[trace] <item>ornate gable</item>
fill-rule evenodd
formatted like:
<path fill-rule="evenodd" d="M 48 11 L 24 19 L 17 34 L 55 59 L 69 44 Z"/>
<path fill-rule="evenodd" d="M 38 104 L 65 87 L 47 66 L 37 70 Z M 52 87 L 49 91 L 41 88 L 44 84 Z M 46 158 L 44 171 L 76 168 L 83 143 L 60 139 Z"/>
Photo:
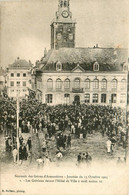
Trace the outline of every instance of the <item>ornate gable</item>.
<path fill-rule="evenodd" d="M 74 72 L 85 72 L 85 71 L 78 63 L 77 66 L 71 71 Z"/>

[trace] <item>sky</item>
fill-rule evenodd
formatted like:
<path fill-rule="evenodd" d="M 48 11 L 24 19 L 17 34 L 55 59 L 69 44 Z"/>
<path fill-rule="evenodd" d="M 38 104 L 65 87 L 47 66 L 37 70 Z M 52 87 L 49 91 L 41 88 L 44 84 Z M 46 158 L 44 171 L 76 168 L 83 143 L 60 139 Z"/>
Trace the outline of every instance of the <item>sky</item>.
<path fill-rule="evenodd" d="M 17 0 L 15 1 L 11 0 L 5 1 L 0 1 L 0 22 L 1 26 L 0 41 L 0 66 L 6 67 L 14 62 L 17 57 L 19 57 L 22 59 L 30 60 L 34 64 L 36 60 L 40 60 L 44 53 L 44 48 L 50 49 L 50 26 L 51 22 L 55 16 L 58 6 L 58 0 Z M 129 22 L 128 18 L 129 14 L 129 0 L 70 0 L 70 10 L 72 14 L 73 19 L 76 19 L 76 47 L 92 47 L 97 44 L 101 47 L 128 47 Z"/>

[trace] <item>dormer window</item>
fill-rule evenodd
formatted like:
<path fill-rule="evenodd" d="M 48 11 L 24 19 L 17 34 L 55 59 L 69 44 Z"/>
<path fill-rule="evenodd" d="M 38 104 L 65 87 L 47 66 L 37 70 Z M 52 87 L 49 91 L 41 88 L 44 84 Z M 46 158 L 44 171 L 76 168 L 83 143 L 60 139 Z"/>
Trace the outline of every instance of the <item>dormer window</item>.
<path fill-rule="evenodd" d="M 62 69 L 62 65 L 60 61 L 59 60 L 56 64 L 56 69 L 57 71 L 61 71 Z"/>
<path fill-rule="evenodd" d="M 128 66 L 125 62 L 123 65 L 123 71 L 127 71 L 128 70 Z"/>
<path fill-rule="evenodd" d="M 95 62 L 93 65 L 93 71 L 99 71 L 99 66 L 98 62 Z"/>

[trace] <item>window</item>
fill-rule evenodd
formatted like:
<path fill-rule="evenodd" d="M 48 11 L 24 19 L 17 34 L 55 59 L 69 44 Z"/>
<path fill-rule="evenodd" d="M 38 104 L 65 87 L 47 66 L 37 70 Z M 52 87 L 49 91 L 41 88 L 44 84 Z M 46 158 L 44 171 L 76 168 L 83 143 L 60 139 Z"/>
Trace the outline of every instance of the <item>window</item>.
<path fill-rule="evenodd" d="M 85 103 L 90 103 L 90 94 L 85 94 L 84 99 L 85 99 Z"/>
<path fill-rule="evenodd" d="M 116 103 L 117 99 L 117 95 L 116 94 L 112 94 L 111 97 L 111 103 Z"/>
<path fill-rule="evenodd" d="M 125 103 L 126 101 L 126 95 L 125 94 L 121 94 L 120 97 L 120 103 Z"/>
<path fill-rule="evenodd" d="M 14 81 L 11 81 L 10 84 L 10 86 L 14 86 Z"/>
<path fill-rule="evenodd" d="M 10 90 L 12 94 L 13 92 L 14 94 L 14 90 Z"/>
<path fill-rule="evenodd" d="M 69 89 L 70 87 L 70 80 L 69 79 L 65 79 L 64 83 L 64 87 L 65 89 Z"/>
<path fill-rule="evenodd" d="M 93 87 L 94 89 L 98 89 L 99 87 L 99 80 L 98 79 L 94 79 L 93 83 Z"/>
<path fill-rule="evenodd" d="M 101 103 L 106 103 L 106 94 L 101 94 Z"/>
<path fill-rule="evenodd" d="M 123 65 L 123 71 L 127 71 L 128 67 L 127 69 L 128 66 L 125 62 Z"/>
<path fill-rule="evenodd" d="M 52 79 L 48 79 L 47 82 L 47 87 L 48 89 L 52 89 L 53 87 L 53 80 Z"/>
<path fill-rule="evenodd" d="M 70 94 L 64 94 L 64 102 L 65 104 L 69 104 L 70 102 Z"/>
<path fill-rule="evenodd" d="M 126 71 L 127 69 L 127 68 L 124 64 L 123 70 Z"/>
<path fill-rule="evenodd" d="M 17 81 L 17 86 L 20 86 L 20 81 Z"/>
<path fill-rule="evenodd" d="M 105 79 L 103 79 L 101 83 L 101 87 L 102 89 L 106 89 L 107 87 L 107 80 Z"/>
<path fill-rule="evenodd" d="M 14 77 L 14 73 L 11 73 L 11 77 Z"/>
<path fill-rule="evenodd" d="M 75 84 L 75 88 L 80 88 L 80 79 L 78 78 L 76 78 L 74 82 Z"/>
<path fill-rule="evenodd" d="M 117 81 L 118 80 L 114 79 L 112 81 L 112 89 L 116 89 L 117 87 Z"/>
<path fill-rule="evenodd" d="M 52 103 L 53 99 L 53 95 L 51 94 L 46 94 L 46 103 Z"/>
<path fill-rule="evenodd" d="M 0 81 L 0 85 L 3 85 L 4 82 L 2 81 Z"/>
<path fill-rule="evenodd" d="M 59 60 L 56 64 L 56 69 L 57 71 L 61 71 L 62 69 L 62 65 L 60 61 Z"/>
<path fill-rule="evenodd" d="M 90 79 L 86 79 L 85 82 L 85 89 L 90 89 Z"/>
<path fill-rule="evenodd" d="M 126 81 L 127 80 L 123 79 L 121 81 L 121 89 L 125 89 L 126 87 Z"/>
<path fill-rule="evenodd" d="M 93 70 L 95 71 L 99 71 L 99 66 L 98 62 L 95 62 L 93 65 Z"/>
<path fill-rule="evenodd" d="M 67 5 L 67 1 L 65 0 L 64 3 L 64 7 L 68 6 Z"/>
<path fill-rule="evenodd" d="M 62 85 L 62 83 L 61 79 L 57 79 L 56 82 L 56 87 L 57 89 L 61 89 Z"/>
<path fill-rule="evenodd" d="M 98 103 L 98 94 L 93 94 L 93 103 Z"/>
<path fill-rule="evenodd" d="M 17 77 L 20 77 L 20 73 L 17 73 Z"/>
<path fill-rule="evenodd" d="M 26 73 L 23 73 L 23 77 L 26 77 Z"/>
<path fill-rule="evenodd" d="M 23 81 L 23 86 L 26 86 L 26 81 Z"/>

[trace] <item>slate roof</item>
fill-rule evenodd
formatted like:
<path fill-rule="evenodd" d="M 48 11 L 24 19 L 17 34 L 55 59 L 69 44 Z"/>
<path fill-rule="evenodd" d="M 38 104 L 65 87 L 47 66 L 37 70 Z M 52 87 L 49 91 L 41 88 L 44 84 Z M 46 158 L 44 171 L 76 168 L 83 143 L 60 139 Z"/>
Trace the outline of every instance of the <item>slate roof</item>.
<path fill-rule="evenodd" d="M 24 68 L 27 68 L 28 69 L 32 67 L 32 63 L 29 61 L 28 63 L 27 61 L 23 59 L 17 58 L 17 61 L 16 59 L 14 63 L 9 65 L 8 68 L 10 69 L 14 69 L 14 68 L 19 69 L 22 68 L 20 69 Z"/>
<path fill-rule="evenodd" d="M 46 71 L 56 71 L 56 64 L 59 60 L 62 64 L 62 71 L 72 71 L 76 66 L 78 64 L 86 71 L 93 71 L 93 66 L 94 62 L 98 62 L 99 64 L 99 70 L 102 71 L 118 71 L 122 70 L 122 67 L 123 63 L 127 61 L 127 58 L 128 50 L 123 48 L 101 48 L 97 47 L 99 48 L 61 48 L 58 50 L 53 49 L 49 50 L 46 56 L 47 57 L 42 58 L 40 62 L 38 63 L 39 65 L 41 64 L 43 65 L 41 69 L 43 72 Z"/>

